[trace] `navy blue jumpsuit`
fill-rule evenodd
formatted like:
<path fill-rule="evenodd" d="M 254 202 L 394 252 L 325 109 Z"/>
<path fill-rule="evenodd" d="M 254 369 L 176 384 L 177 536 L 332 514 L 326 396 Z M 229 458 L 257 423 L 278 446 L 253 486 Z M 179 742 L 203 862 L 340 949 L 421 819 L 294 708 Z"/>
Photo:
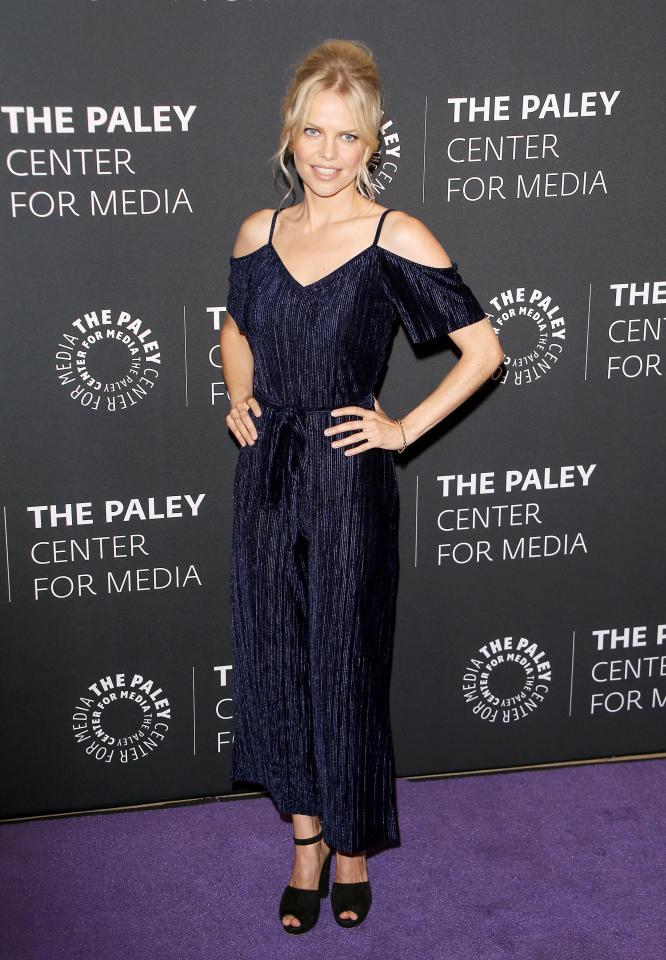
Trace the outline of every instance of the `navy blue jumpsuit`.
<path fill-rule="evenodd" d="M 460 276 L 457 262 L 447 268 L 421 265 L 377 245 L 386 211 L 382 212 L 372 244 L 321 279 L 304 286 L 290 274 L 271 243 L 278 210 L 274 211 L 267 243 L 245 256 L 231 257 L 227 307 L 254 355 L 254 394 L 263 413 L 251 414 L 259 439 L 240 448 L 235 471 L 230 588 L 234 672 L 235 728 L 232 746 L 232 778 L 265 786 L 280 812 L 320 815 L 326 844 L 348 854 L 399 839 L 394 787 L 394 759 L 389 717 L 389 687 L 398 567 L 398 491 L 393 451 L 375 448 L 348 457 L 322 429 L 359 415 L 332 416 L 329 411 L 348 404 L 374 410 L 374 391 L 389 350 L 397 313 L 413 343 L 428 341 L 483 318 L 486 313 Z"/>

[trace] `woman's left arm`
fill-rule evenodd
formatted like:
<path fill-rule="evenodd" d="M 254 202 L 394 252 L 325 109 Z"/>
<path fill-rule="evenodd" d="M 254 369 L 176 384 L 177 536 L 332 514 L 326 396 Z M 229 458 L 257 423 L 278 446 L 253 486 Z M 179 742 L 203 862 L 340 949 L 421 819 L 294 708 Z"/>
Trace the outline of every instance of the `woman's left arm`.
<path fill-rule="evenodd" d="M 462 352 L 460 358 L 434 391 L 408 413 L 401 418 L 408 446 L 438 424 L 467 399 L 490 377 L 506 356 L 488 318 L 478 322 L 451 332 L 449 336 Z"/>
<path fill-rule="evenodd" d="M 408 445 L 438 424 L 470 396 L 488 379 L 506 356 L 487 316 L 481 320 L 449 331 L 448 335 L 462 352 L 462 356 L 434 391 L 401 419 Z M 452 262 L 439 240 L 420 219 L 401 211 L 389 217 L 384 234 L 384 242 L 387 248 L 418 263 L 437 268 L 451 268 Z"/>

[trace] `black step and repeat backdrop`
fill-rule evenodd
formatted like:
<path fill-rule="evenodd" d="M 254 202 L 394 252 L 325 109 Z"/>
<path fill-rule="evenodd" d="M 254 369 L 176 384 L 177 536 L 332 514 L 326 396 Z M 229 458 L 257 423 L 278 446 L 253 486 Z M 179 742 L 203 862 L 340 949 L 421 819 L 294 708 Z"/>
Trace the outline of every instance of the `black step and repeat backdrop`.
<path fill-rule="evenodd" d="M 663 583 L 664 457 L 664 113 L 663 6 L 651 3 L 517 3 L 374 0 L 213 0 L 185 3 L 73 0 L 7 1 L 3 7 L 2 158 L 3 294 L 2 365 L 2 814 L 5 818 L 227 794 L 235 711 L 227 586 L 233 476 L 238 448 L 225 423 L 228 402 L 219 362 L 218 336 L 225 311 L 229 254 L 239 222 L 253 210 L 280 202 L 268 159 L 277 144 L 279 105 L 291 68 L 309 48 L 329 36 L 363 40 L 378 59 L 385 91 L 381 163 L 375 177 L 381 203 L 413 212 L 433 229 L 488 312 L 508 357 L 491 382 L 398 460 L 401 503 L 401 572 L 391 700 L 397 767 L 401 776 L 658 752 L 666 748 L 666 612 Z M 456 359 L 454 348 L 414 349 L 400 329 L 379 397 L 391 416 L 404 414 L 434 388 Z"/>

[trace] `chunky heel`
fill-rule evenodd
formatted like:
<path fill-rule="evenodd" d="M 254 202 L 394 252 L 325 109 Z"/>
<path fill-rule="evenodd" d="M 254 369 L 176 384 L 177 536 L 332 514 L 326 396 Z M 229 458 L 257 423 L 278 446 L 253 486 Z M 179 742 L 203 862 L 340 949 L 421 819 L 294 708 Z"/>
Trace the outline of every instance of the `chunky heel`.
<path fill-rule="evenodd" d="M 314 927 L 319 917 L 321 899 L 328 896 L 330 865 L 333 852 L 331 847 L 322 865 L 317 889 L 309 889 L 297 888 L 288 883 L 283 892 L 279 906 L 279 913 L 281 925 L 285 932 L 293 934 L 305 933 Z M 323 830 L 316 835 L 309 838 L 300 839 L 294 837 L 294 843 L 300 845 L 314 843 L 323 838 Z M 295 916 L 301 923 L 297 926 L 284 924 L 281 919 L 288 914 Z"/>

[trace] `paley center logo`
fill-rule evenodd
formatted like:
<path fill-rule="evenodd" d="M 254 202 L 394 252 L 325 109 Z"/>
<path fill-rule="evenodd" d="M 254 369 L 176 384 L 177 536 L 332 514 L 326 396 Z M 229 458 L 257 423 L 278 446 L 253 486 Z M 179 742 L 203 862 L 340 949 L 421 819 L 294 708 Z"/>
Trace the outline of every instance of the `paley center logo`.
<path fill-rule="evenodd" d="M 483 645 L 470 659 L 464 671 L 462 687 L 463 696 L 475 715 L 490 723 L 509 723 L 523 719 L 538 709 L 550 691 L 552 679 L 552 669 L 546 653 L 537 643 L 524 637 L 505 636 L 497 638 Z"/>
<path fill-rule="evenodd" d="M 56 351 L 56 371 L 61 386 L 68 391 L 73 400 L 86 408 L 116 412 L 128 409 L 144 399 L 155 389 L 161 368 L 161 357 L 159 344 L 153 332 L 144 320 L 124 310 L 114 311 L 106 307 L 92 310 L 76 318 L 62 335 Z"/>
<path fill-rule="evenodd" d="M 169 701 L 161 687 L 153 680 L 136 673 L 128 681 L 124 672 L 103 677 L 89 685 L 87 692 L 81 696 L 73 711 L 72 724 L 74 739 L 89 757 L 102 762 L 126 764 L 149 756 L 161 745 L 168 732 L 171 713 Z"/>
<path fill-rule="evenodd" d="M 395 127 L 393 120 L 386 118 L 383 112 L 380 126 L 379 135 L 380 144 L 378 150 L 373 153 L 368 162 L 369 173 L 375 189 L 378 194 L 382 193 L 393 181 L 398 171 L 398 166 L 401 155 L 401 147 L 400 136 Z"/>
<path fill-rule="evenodd" d="M 527 386 L 549 374 L 563 357 L 566 344 L 567 324 L 566 316 L 552 291 L 538 287 L 516 286 L 497 295 L 489 300 L 496 313 L 490 315 L 493 328 L 500 340 L 506 356 L 497 371 L 502 383 L 510 382 L 517 386 Z"/>

